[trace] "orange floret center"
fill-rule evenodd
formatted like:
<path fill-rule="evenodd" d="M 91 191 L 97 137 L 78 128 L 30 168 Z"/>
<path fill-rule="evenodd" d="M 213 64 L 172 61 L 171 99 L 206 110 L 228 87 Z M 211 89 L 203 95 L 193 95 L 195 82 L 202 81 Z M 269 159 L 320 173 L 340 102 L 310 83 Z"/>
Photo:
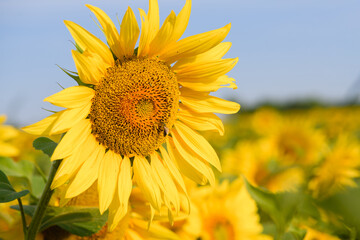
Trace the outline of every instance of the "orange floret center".
<path fill-rule="evenodd" d="M 166 135 L 164 132 L 172 127 L 175 121 L 179 106 L 179 90 L 177 80 L 175 75 L 165 63 L 156 59 L 135 59 L 118 60 L 114 66 L 108 68 L 104 77 L 97 86 L 94 87 L 95 95 L 92 100 L 92 104 L 89 117 L 92 125 L 92 133 L 100 144 L 113 151 L 124 156 L 135 156 L 133 155 L 147 156 L 155 151 L 165 141 Z"/>

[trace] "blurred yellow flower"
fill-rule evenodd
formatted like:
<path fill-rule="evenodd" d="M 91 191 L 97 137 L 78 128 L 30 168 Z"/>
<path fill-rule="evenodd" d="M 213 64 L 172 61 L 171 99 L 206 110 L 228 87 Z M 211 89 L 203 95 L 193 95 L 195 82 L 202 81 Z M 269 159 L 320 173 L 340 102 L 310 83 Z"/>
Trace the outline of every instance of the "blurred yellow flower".
<path fill-rule="evenodd" d="M 19 131 L 14 127 L 9 125 L 4 125 L 4 123 L 7 119 L 5 115 L 0 115 L 0 156 L 9 157 L 14 157 L 18 156 L 20 152 L 18 148 L 14 145 L 12 141 L 19 135 Z"/>
<path fill-rule="evenodd" d="M 345 135 L 339 137 L 332 148 L 324 157 L 323 161 L 314 171 L 314 176 L 309 183 L 309 188 L 313 193 L 314 197 L 319 198 L 323 198 L 335 193 L 347 186 L 353 187 L 357 186 L 353 179 L 360 176 L 360 146 L 357 140 L 350 138 Z"/>
<path fill-rule="evenodd" d="M 224 240 L 236 240 L 273 239 L 270 237 L 262 234 L 262 227 L 259 221 L 260 219 L 257 212 L 257 207 L 255 202 L 248 193 L 242 181 L 239 179 L 230 184 L 228 181 L 224 181 L 220 184 L 218 184 L 213 188 L 208 186 L 189 189 L 190 198 L 193 203 L 191 208 L 196 210 L 190 216 L 189 220 L 185 220 L 181 224 L 177 223 L 180 227 L 175 228 L 175 232 L 182 235 L 182 239 Z M 196 233 L 201 235 L 194 236 Z"/>
<path fill-rule="evenodd" d="M 329 234 L 321 232 L 311 228 L 307 228 L 307 232 L 304 238 L 304 240 L 340 240 L 340 238 L 333 236 L 332 236 Z"/>
<path fill-rule="evenodd" d="M 234 150 L 230 149 L 227 149 L 222 156 L 223 172 L 224 175 L 230 174 L 233 175 L 244 175 L 251 184 L 264 187 L 273 192 L 286 191 L 290 191 L 294 190 L 303 182 L 304 178 L 302 169 L 298 167 L 281 168 L 274 158 L 276 151 L 268 141 L 259 140 L 257 141 L 239 141 Z"/>
<path fill-rule="evenodd" d="M 293 164 L 310 165 L 315 163 L 319 161 L 320 157 L 326 146 L 325 141 L 325 137 L 323 133 L 319 130 L 314 128 L 311 124 L 311 122 L 299 120 L 290 119 L 288 118 L 273 135 L 269 136 L 269 141 L 277 152 L 277 158 L 285 164 Z"/>
<path fill-rule="evenodd" d="M 226 114 L 235 113 L 240 109 L 239 104 L 208 95 L 224 86 L 236 89 L 235 80 L 224 75 L 236 65 L 238 58 L 221 59 L 232 46 L 229 42 L 221 43 L 231 29 L 230 24 L 218 29 L 189 37 L 178 41 L 187 27 L 191 9 L 191 0 L 187 0 L 184 7 L 177 16 L 173 10 L 159 29 L 159 12 L 157 0 L 150 0 L 148 15 L 140 8 L 141 24 L 141 34 L 133 11 L 129 7 L 122 21 L 120 34 L 109 17 L 99 8 L 87 5 L 99 21 L 109 46 L 77 24 L 66 20 L 65 24 L 76 42 L 77 50 L 71 51 L 82 85 L 67 88 L 45 99 L 54 105 L 67 108 L 23 129 L 27 132 L 38 135 L 52 135 L 66 132 L 51 158 L 52 160 L 63 159 L 54 179 L 52 188 L 56 188 L 70 181 L 65 198 L 72 198 L 87 190 L 97 179 L 99 192 L 99 206 L 101 214 L 109 208 L 109 229 L 113 230 L 117 224 L 127 213 L 128 201 L 133 182 L 141 189 L 153 208 L 159 212 L 163 203 L 172 211 L 179 212 L 179 200 L 178 191 L 185 191 L 181 173 L 200 184 L 215 183 L 215 178 L 211 166 L 221 171 L 220 163 L 216 153 L 207 140 L 196 130 L 224 132 L 222 121 L 213 112 Z M 133 51 L 140 35 L 139 46 Z"/>
<path fill-rule="evenodd" d="M 282 117 L 275 109 L 268 107 L 264 107 L 259 109 L 252 115 L 252 126 L 255 131 L 260 135 L 269 134 L 275 131 L 276 131 L 276 129 L 280 127 L 282 122 Z"/>

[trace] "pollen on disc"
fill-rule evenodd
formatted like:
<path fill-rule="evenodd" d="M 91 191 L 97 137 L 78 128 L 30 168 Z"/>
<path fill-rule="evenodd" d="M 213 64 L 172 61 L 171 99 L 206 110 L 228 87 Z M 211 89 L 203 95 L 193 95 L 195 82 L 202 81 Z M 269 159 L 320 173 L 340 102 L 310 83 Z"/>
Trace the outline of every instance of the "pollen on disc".
<path fill-rule="evenodd" d="M 164 62 L 154 59 L 143 58 L 145 59 L 128 59 L 124 61 L 117 61 L 114 66 L 108 68 L 104 78 L 100 81 L 99 85 L 94 87 L 95 95 L 93 99 L 89 117 L 92 124 L 92 133 L 100 144 L 119 154 L 128 156 L 135 155 L 147 156 L 156 150 L 163 143 L 166 136 L 164 134 L 164 127 L 170 128 L 174 123 L 179 105 L 179 90 L 176 76 Z"/>

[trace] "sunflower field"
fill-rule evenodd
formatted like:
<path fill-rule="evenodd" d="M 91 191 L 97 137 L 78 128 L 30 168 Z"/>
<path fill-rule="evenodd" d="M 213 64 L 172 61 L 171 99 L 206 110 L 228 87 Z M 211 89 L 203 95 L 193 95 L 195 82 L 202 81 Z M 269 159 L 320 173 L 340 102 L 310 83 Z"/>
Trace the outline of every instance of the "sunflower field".
<path fill-rule="evenodd" d="M 148 12 L 139 9 L 140 23 L 130 6 L 116 24 L 101 8 L 86 4 L 103 35 L 103 40 L 73 21 L 65 20 L 64 24 L 72 37 L 73 48 L 70 52 L 74 63 L 72 70 L 59 67 L 65 78 L 72 80 L 73 85 L 66 87 L 44 99 L 57 110 L 49 109 L 46 117 L 27 126 L 12 126 L 5 115 L 0 115 L 0 240 L 83 240 L 112 239 L 139 240 L 143 239 L 182 240 L 247 240 L 258 239 L 293 240 L 360 239 L 360 106 L 353 104 L 333 105 L 300 103 L 284 105 L 264 104 L 252 109 L 244 107 L 240 111 L 240 102 L 214 96 L 220 88 L 238 89 L 231 70 L 237 65 L 239 58 L 224 58 L 233 43 L 224 41 L 231 29 L 231 22 L 216 29 L 182 38 L 190 17 L 192 1 L 186 0 L 178 15 L 172 10 L 161 25 L 158 0 L 150 0 Z"/>
<path fill-rule="evenodd" d="M 360 228 L 360 190 L 358 186 L 360 173 L 360 147 L 359 142 L 360 122 L 356 120 L 360 117 L 360 106 L 317 106 L 302 108 L 278 108 L 268 105 L 249 111 L 243 111 L 226 119 L 224 136 L 209 132 L 206 136 L 219 154 L 223 172 L 215 171 L 217 181 L 211 186 L 201 186 L 185 178 L 186 187 L 190 201 L 188 206 L 185 195 L 180 196 L 180 214 L 169 221 L 167 213 L 156 213 L 149 225 L 151 213 L 144 197 L 137 188 L 133 188 L 130 199 L 131 209 L 113 232 L 106 232 L 107 216 L 99 214 L 97 190 L 95 185 L 74 199 L 61 204 L 62 189 L 55 191 L 36 239 L 242 239 L 358 239 Z M 6 180 L 5 173 L 14 189 L 13 198 L 20 197 L 26 215 L 25 221 L 30 222 L 36 204 L 41 196 L 51 164 L 49 157 L 59 138 L 37 138 L 5 123 L 6 117 L 1 117 L 1 155 L 2 185 Z M 23 239 L 22 224 L 17 200 L 1 204 L 0 238 L 5 239 Z M 4 202 L 8 196 L 4 194 L 1 198 Z"/>

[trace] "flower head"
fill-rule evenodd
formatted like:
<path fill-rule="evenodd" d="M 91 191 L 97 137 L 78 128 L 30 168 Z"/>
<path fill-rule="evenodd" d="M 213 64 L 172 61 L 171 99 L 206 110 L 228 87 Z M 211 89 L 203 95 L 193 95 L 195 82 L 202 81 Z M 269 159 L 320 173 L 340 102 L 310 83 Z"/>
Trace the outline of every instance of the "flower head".
<path fill-rule="evenodd" d="M 190 189 L 189 193 L 192 203 L 191 208 L 197 210 L 189 214 L 189 218 L 175 223 L 173 229 L 176 233 L 180 235 L 182 239 L 226 240 L 250 239 L 267 240 L 273 239 L 269 236 L 262 234 L 262 227 L 260 223 L 260 218 L 257 212 L 258 210 L 256 204 L 247 191 L 241 179 L 238 179 L 231 183 L 226 180 L 219 184 L 218 182 L 213 188 L 208 186 Z"/>
<path fill-rule="evenodd" d="M 151 0 L 148 13 L 140 8 L 141 24 L 141 33 L 133 11 L 129 7 L 122 20 L 119 32 L 109 17 L 99 8 L 87 5 L 99 21 L 109 46 L 80 26 L 70 21 L 64 21 L 76 43 L 77 50 L 73 50 L 72 54 L 78 74 L 76 78 L 81 86 L 69 87 L 45 99 L 52 104 L 67 108 L 23 129 L 28 132 L 40 135 L 52 135 L 67 132 L 52 155 L 52 160 L 63 159 L 51 188 L 56 188 L 68 183 L 65 198 L 73 198 L 88 189 L 97 179 L 98 183 L 100 213 L 109 208 L 109 217 L 110 231 L 126 215 L 133 182 L 140 188 L 151 205 L 152 210 L 159 210 L 164 203 L 171 213 L 179 210 L 179 191 L 186 192 L 182 174 L 202 184 L 215 182 L 212 166 L 221 171 L 219 160 L 215 151 L 207 141 L 198 131 L 217 131 L 222 135 L 224 130 L 221 120 L 213 112 L 229 114 L 237 112 L 240 106 L 236 103 L 227 101 L 208 94 L 222 87 L 237 88 L 232 79 L 224 75 L 236 65 L 237 59 L 221 59 L 230 48 L 231 43 L 221 43 L 230 30 L 230 24 L 218 29 L 179 40 L 187 27 L 191 8 L 191 1 L 187 0 L 183 8 L 178 15 L 172 11 L 159 29 L 159 13 L 157 0 Z M 139 37 L 139 45 L 135 49 Z"/>

